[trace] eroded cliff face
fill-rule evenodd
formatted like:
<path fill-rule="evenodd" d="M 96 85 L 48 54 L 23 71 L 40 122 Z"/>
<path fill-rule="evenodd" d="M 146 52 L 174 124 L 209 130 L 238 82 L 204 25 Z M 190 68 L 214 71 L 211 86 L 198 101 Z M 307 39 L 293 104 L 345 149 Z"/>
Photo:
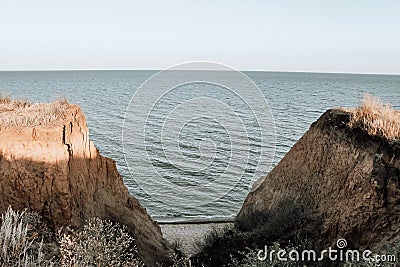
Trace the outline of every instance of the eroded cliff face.
<path fill-rule="evenodd" d="M 237 219 L 245 220 L 247 216 L 270 209 L 275 205 L 279 196 L 287 194 L 304 203 L 319 215 L 322 220 L 322 228 L 318 228 L 321 245 L 333 245 L 338 238 L 346 238 L 350 246 L 360 248 L 370 247 L 379 242 L 384 238 L 390 238 L 400 234 L 400 144 L 375 136 L 370 136 L 362 129 L 358 128 L 350 129 L 347 125 L 350 118 L 350 114 L 339 110 L 328 110 L 310 128 L 268 175 L 255 186 L 246 199 Z"/>
<path fill-rule="evenodd" d="M 93 217 L 112 220 L 126 225 L 136 238 L 139 252 L 144 261 L 150 266 L 155 266 L 155 262 L 167 262 L 171 251 L 162 237 L 159 225 L 152 220 L 145 210 L 134 197 L 130 196 L 116 167 L 114 160 L 102 156 L 90 140 L 85 118 L 79 107 L 75 105 L 69 105 L 63 117 L 45 125 L 20 127 L 14 126 L 0 126 L 0 212 L 4 212 L 10 204 L 15 209 L 28 208 L 37 211 L 57 229 L 62 226 L 71 225 L 78 228 L 87 219 Z"/>

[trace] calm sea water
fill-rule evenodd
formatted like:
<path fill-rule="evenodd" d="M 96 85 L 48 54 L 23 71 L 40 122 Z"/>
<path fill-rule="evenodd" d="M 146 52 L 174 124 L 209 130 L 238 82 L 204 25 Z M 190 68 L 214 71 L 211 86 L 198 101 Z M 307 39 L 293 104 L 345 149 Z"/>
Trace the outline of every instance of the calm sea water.
<path fill-rule="evenodd" d="M 127 164 L 126 159 L 127 147 L 134 152 L 136 147 L 129 148 L 130 136 L 125 133 L 125 150 L 123 146 L 122 129 L 125 116 L 130 100 L 141 85 L 157 71 L 42 71 L 38 72 L 0 72 L 0 92 L 9 94 L 16 98 L 26 98 L 33 101 L 46 102 L 61 97 L 67 97 L 71 102 L 79 104 L 86 115 L 91 138 L 99 149 L 102 155 L 115 159 L 119 170 L 130 192 L 140 201 L 155 218 L 194 217 L 198 218 L 234 216 L 240 208 L 254 179 L 253 175 L 264 162 L 257 162 L 258 156 L 263 145 L 260 141 L 257 121 L 241 102 L 240 96 L 228 93 L 217 86 L 210 84 L 197 87 L 193 85 L 183 86 L 159 99 L 153 106 L 148 118 L 145 156 L 134 159 L 133 163 Z M 353 107 L 359 103 L 365 93 L 370 93 L 381 97 L 384 102 L 390 102 L 395 108 L 400 109 L 400 76 L 300 73 L 244 72 L 260 88 L 271 109 L 276 128 L 276 147 L 274 157 L 268 160 L 274 166 L 320 115 L 329 108 L 338 107 Z M 172 140 L 163 137 L 163 127 L 168 124 L 169 117 L 184 104 L 191 105 L 184 113 L 188 117 L 179 117 L 179 123 L 185 122 L 177 129 L 177 147 L 173 147 Z M 211 119 L 206 116 L 194 116 L 200 112 L 214 112 L 211 97 L 234 107 L 231 114 L 226 113 L 226 120 Z M 200 205 L 203 199 L 210 195 L 212 190 L 225 190 L 227 181 L 221 178 L 222 172 L 228 177 L 242 176 L 241 179 L 219 198 Z M 150 162 L 155 171 L 154 180 L 158 174 L 165 183 L 154 183 L 152 192 L 140 185 Z M 245 126 L 246 136 L 230 119 L 230 115 L 236 115 Z M 249 155 L 246 159 L 248 164 L 244 172 L 236 165 L 243 160 L 238 156 L 247 151 Z M 185 203 L 178 201 L 174 204 L 163 202 L 163 196 L 169 194 L 179 200 L 186 199 Z M 194 98 L 210 101 L 202 105 L 189 101 Z M 181 156 L 172 161 L 168 156 L 168 151 Z M 195 189 L 194 194 L 188 194 L 185 188 Z M 201 187 L 205 183 L 211 184 L 213 188 Z M 178 191 L 167 186 L 179 187 Z M 222 113 L 219 108 L 215 113 Z M 147 177 L 148 184 L 152 177 Z"/>

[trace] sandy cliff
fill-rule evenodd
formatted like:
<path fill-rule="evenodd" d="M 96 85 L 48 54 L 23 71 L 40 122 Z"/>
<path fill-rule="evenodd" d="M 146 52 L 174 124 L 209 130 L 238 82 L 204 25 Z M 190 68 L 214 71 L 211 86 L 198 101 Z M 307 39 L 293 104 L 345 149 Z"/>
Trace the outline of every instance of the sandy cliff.
<path fill-rule="evenodd" d="M 151 219 L 145 210 L 134 197 L 130 196 L 117 169 L 114 160 L 101 156 L 89 137 L 88 130 L 84 115 L 77 105 L 67 105 L 64 112 L 57 118 L 49 119 L 49 123 L 35 123 L 25 119 L 26 126 L 20 126 L 16 123 L 0 124 L 0 212 L 4 212 L 10 204 L 15 209 L 23 209 L 27 207 L 38 212 L 51 223 L 54 228 L 67 225 L 79 226 L 87 219 L 94 216 L 104 219 L 110 219 L 126 225 L 135 234 L 140 255 L 148 265 L 154 266 L 156 261 L 166 261 L 170 251 L 162 237 L 158 224 Z M 2 110 L 3 114 L 8 111 L 7 118 L 13 115 L 13 110 Z"/>
<path fill-rule="evenodd" d="M 400 234 L 400 142 L 391 142 L 384 138 L 370 135 L 360 127 L 349 128 L 348 124 L 350 117 L 349 113 L 338 110 L 327 110 L 310 128 L 281 161 L 248 196 L 237 218 L 244 221 L 249 214 L 267 210 L 273 207 L 277 196 L 284 194 L 288 194 L 307 204 L 311 209 L 317 212 L 322 219 L 322 225 L 319 242 L 328 245 L 335 243 L 338 238 L 345 238 L 351 247 L 365 248 L 380 242 L 384 237 L 389 238 Z"/>

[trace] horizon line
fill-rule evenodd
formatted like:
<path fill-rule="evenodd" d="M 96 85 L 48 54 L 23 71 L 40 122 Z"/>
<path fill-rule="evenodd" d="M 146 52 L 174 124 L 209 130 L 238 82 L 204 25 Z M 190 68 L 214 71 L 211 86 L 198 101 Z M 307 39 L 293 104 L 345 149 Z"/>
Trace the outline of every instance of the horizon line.
<path fill-rule="evenodd" d="M 400 73 L 368 72 L 343 72 L 337 71 L 339 72 L 333 71 L 313 71 L 291 70 L 271 70 L 249 69 L 239 70 L 237 71 L 244 72 L 263 72 L 286 73 L 298 73 L 321 74 L 338 74 L 361 75 L 378 75 L 399 76 Z M 161 69 L 139 68 L 135 69 L 121 68 L 122 69 L 116 68 L 105 69 L 89 68 L 84 68 L 80 69 L 78 68 L 76 69 L 0 69 L 0 72 L 40 72 L 61 71 L 98 71 L 158 71 L 169 70 L 167 69 Z M 182 69 L 174 69 L 179 71 L 236 71 L 234 70 L 222 70 L 214 69 L 216 70 L 192 69 L 188 70 Z"/>

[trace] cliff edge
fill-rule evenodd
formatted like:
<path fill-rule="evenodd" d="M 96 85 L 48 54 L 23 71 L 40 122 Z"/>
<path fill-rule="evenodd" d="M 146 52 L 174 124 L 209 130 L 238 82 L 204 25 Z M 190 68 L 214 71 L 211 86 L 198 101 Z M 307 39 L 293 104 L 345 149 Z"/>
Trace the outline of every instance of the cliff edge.
<path fill-rule="evenodd" d="M 158 224 L 152 220 L 146 211 L 134 197 L 130 196 L 116 167 L 115 161 L 100 155 L 98 150 L 90 140 L 87 125 L 84 115 L 78 106 L 58 101 L 48 104 L 7 103 L 0 106 L 0 212 L 4 213 L 10 204 L 15 209 L 29 208 L 39 213 L 56 229 L 62 226 L 70 225 L 77 228 L 82 225 L 86 219 L 93 217 L 111 220 L 127 226 L 136 238 L 139 254 L 147 265 L 155 266 L 156 262 L 169 262 L 168 258 L 171 252 L 163 238 Z"/>
<path fill-rule="evenodd" d="M 326 111 L 309 129 L 284 157 L 274 169 L 257 183 L 247 197 L 237 217 L 238 220 L 245 221 L 247 217 L 273 208 L 280 196 L 287 195 L 306 205 L 320 216 L 322 224 L 318 229 L 319 245 L 332 245 L 340 238 L 345 238 L 348 242 L 350 247 L 361 248 L 370 247 L 380 242 L 385 238 L 390 239 L 400 234 L 400 142 L 389 139 L 381 135 L 372 135 L 362 125 L 352 122 L 352 112 L 337 109 Z"/>

